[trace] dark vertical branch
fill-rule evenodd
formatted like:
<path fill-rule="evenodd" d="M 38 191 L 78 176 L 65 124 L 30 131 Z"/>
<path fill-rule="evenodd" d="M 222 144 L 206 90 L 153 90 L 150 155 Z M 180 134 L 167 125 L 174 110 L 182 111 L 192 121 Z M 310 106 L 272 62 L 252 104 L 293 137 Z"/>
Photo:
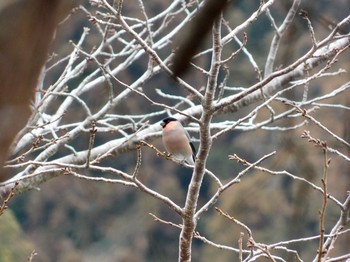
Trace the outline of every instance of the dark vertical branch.
<path fill-rule="evenodd" d="M 321 262 L 325 251 L 323 250 L 323 246 L 325 234 L 325 225 L 324 225 L 326 209 L 327 205 L 328 193 L 327 189 L 328 171 L 329 163 L 327 151 L 327 146 L 325 142 L 323 142 L 324 165 L 324 173 L 322 179 L 321 179 L 323 191 L 323 199 L 322 206 L 320 212 L 319 224 L 320 238 L 319 243 L 318 256 L 317 261 Z"/>
<path fill-rule="evenodd" d="M 86 168 L 89 168 L 90 163 L 91 151 L 93 148 L 97 130 L 96 127 L 96 121 L 94 120 L 92 121 L 91 122 L 91 127 L 89 131 L 90 133 L 89 144 L 88 148 L 86 164 Z"/>
<path fill-rule="evenodd" d="M 178 50 L 174 58 L 174 61 L 172 69 L 175 77 L 180 75 L 185 72 L 190 63 L 190 61 L 201 44 L 202 42 L 210 31 L 215 20 L 220 16 L 222 12 L 225 8 L 227 4 L 228 0 L 206 0 L 203 6 L 196 15 L 191 23 L 185 28 L 185 32 L 181 32 L 186 36 L 181 38 L 181 42 L 179 46 Z"/>
<path fill-rule="evenodd" d="M 0 5 L 0 81 L 1 85 L 0 92 L 0 115 L 1 119 L 0 154 L 0 166 L 2 167 L 6 158 L 7 152 L 15 136 L 21 128 L 23 128 L 31 112 L 29 105 L 29 101 L 33 96 L 35 87 L 38 81 L 41 69 L 46 60 L 47 53 L 52 40 L 57 23 L 65 17 L 74 5 L 73 1 L 64 1 L 58 0 L 53 1 L 43 0 L 26 0 L 22 1 L 4 1 Z M 0 175 L 0 182 L 5 178 L 1 170 Z"/>

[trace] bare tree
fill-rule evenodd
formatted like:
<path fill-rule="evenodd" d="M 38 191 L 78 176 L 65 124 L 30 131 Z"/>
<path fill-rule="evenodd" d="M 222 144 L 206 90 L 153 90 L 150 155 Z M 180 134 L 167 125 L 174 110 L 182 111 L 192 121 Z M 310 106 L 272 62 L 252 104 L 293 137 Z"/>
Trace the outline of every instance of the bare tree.
<path fill-rule="evenodd" d="M 74 176 L 82 179 L 120 184 L 134 188 L 155 198 L 167 206 L 183 220 L 181 226 L 154 216 L 157 221 L 180 228 L 178 261 L 191 261 L 193 237 L 217 248 L 229 250 L 236 254 L 240 261 L 254 261 L 261 257 L 274 261 L 286 261 L 287 255 L 292 254 L 299 261 L 303 261 L 297 249 L 289 248 L 291 244 L 319 240 L 318 250 L 314 250 L 315 261 L 343 261 L 350 258 L 350 253 L 332 257 L 330 253 L 341 235 L 348 234 L 350 196 L 336 197 L 329 189 L 330 155 L 348 166 L 350 159 L 346 153 L 349 149 L 350 143 L 337 132 L 339 127 L 327 125 L 327 119 L 317 112 L 322 109 L 332 112 L 348 112 L 349 108 L 341 98 L 349 93 L 350 83 L 348 79 L 342 80 L 346 71 L 335 64 L 348 54 L 350 43 L 349 33 L 345 31 L 350 19 L 349 14 L 319 33 L 307 11 L 300 9 L 300 0 L 293 1 L 282 19 L 274 13 L 279 7 L 275 1 L 261 1 L 250 14 L 238 23 L 230 15 L 234 4 L 230 3 L 214 18 L 209 35 L 205 37 L 191 59 L 187 74 L 175 76 L 172 68 L 174 60 L 181 59 L 181 37 L 191 38 L 191 32 L 186 32 L 186 27 L 197 22 L 196 17 L 204 9 L 205 1 L 169 1 L 158 13 L 152 13 L 150 3 L 139 0 L 137 9 L 131 7 L 131 2 L 116 1 L 112 4 L 106 0 L 96 0 L 87 5 L 78 7 L 74 12 L 85 16 L 90 25 L 84 27 L 79 38 L 70 42 L 71 48 L 52 55 L 43 69 L 32 106 L 32 114 L 27 124 L 18 134 L 11 148 L 11 156 L 4 167 L 14 176 L 0 184 L 2 194 L 7 202 L 11 193 L 34 189 L 49 179 L 62 175 Z M 254 238 L 254 233 L 245 222 L 241 222 L 224 210 L 217 208 L 217 212 L 239 226 L 250 237 L 246 246 L 240 237 L 238 246 L 223 245 L 202 235 L 197 229 L 198 222 L 223 197 L 223 193 L 240 183 L 245 176 L 253 171 L 292 179 L 293 183 L 303 183 L 306 187 L 316 190 L 321 200 L 318 235 L 285 240 L 271 244 L 257 243 Z M 321 152 L 318 159 L 323 167 L 322 179 L 315 182 L 308 179 L 305 175 L 267 167 L 262 163 L 280 156 L 278 151 L 255 152 L 254 156 L 259 155 L 253 162 L 233 153 L 228 158 L 237 162 L 245 168 L 230 179 L 225 179 L 219 174 L 208 169 L 207 160 L 212 151 L 213 143 L 237 130 L 246 133 L 258 130 L 286 133 L 290 130 L 304 130 L 300 136 L 317 147 L 312 150 Z M 183 165 L 193 170 L 184 207 L 142 182 L 140 170 L 143 146 L 151 148 L 154 154 Z M 187 130 L 197 138 L 198 147 L 195 166 L 179 163 L 152 144 L 162 134 L 159 120 L 170 115 L 189 124 Z M 297 19 L 306 29 L 299 43 L 288 43 L 297 49 L 298 59 L 285 59 L 285 64 L 278 64 L 282 44 L 288 42 L 288 32 Z M 271 26 L 266 30 L 269 35 L 268 51 L 259 59 L 253 49 L 261 43 L 252 43 L 250 30 L 263 19 L 268 19 Z M 128 173 L 121 169 L 104 165 L 104 161 L 121 155 L 129 151 L 137 151 L 137 157 L 134 172 Z M 216 190 L 202 206 L 198 205 L 203 176 L 208 176 L 216 186 Z M 339 218 L 328 230 L 324 225 L 329 203 L 337 207 Z M 233 70 L 245 62 L 245 78 L 250 78 L 244 86 L 237 86 L 237 77 Z M 149 105 L 137 113 L 129 113 L 125 105 L 137 100 Z M 175 88 L 155 87 L 158 78 L 165 78 Z M 341 79 L 330 86 L 318 84 L 325 79 Z M 102 174 L 111 174 L 117 178 L 107 178 Z M 91 171 L 101 176 L 90 176 Z M 96 135 L 102 135 L 99 139 L 97 146 Z M 294 122 L 283 122 L 291 118 Z M 63 23 L 70 23 L 70 17 Z M 198 77 L 191 79 L 191 73 Z M 296 92 L 292 99 L 290 92 Z"/>

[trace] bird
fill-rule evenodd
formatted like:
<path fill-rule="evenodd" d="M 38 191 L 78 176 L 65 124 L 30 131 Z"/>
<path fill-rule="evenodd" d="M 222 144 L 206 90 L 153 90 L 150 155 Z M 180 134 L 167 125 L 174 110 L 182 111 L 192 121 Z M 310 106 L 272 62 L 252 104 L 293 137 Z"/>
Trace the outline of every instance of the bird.
<path fill-rule="evenodd" d="M 160 125 L 162 126 L 162 138 L 163 144 L 168 153 L 169 153 L 177 160 L 186 162 L 191 165 L 194 165 L 196 153 L 195 147 L 190 140 L 190 137 L 188 133 L 177 119 L 172 117 L 168 117 L 163 119 Z"/>

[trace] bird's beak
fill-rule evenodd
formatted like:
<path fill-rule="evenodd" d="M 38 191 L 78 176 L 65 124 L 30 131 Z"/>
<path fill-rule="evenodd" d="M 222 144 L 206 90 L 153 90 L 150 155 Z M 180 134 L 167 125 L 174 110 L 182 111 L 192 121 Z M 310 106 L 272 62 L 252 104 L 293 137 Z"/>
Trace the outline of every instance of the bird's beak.
<path fill-rule="evenodd" d="M 163 127 L 166 125 L 164 124 L 166 123 L 162 122 L 159 124 Z"/>

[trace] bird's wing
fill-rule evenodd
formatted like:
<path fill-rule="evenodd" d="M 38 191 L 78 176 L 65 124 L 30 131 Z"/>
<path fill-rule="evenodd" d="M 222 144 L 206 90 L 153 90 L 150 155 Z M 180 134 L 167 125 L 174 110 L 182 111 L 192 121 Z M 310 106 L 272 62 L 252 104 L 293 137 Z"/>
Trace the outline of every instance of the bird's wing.
<path fill-rule="evenodd" d="M 194 158 L 196 154 L 196 150 L 192 142 L 189 142 L 190 146 L 192 150 L 192 151 Z"/>
<path fill-rule="evenodd" d="M 196 150 L 192 142 L 191 141 L 190 135 L 189 134 L 185 128 L 183 128 L 186 135 L 189 141 L 190 146 L 192 150 L 192 154 L 193 160 L 195 160 L 196 152 Z"/>

